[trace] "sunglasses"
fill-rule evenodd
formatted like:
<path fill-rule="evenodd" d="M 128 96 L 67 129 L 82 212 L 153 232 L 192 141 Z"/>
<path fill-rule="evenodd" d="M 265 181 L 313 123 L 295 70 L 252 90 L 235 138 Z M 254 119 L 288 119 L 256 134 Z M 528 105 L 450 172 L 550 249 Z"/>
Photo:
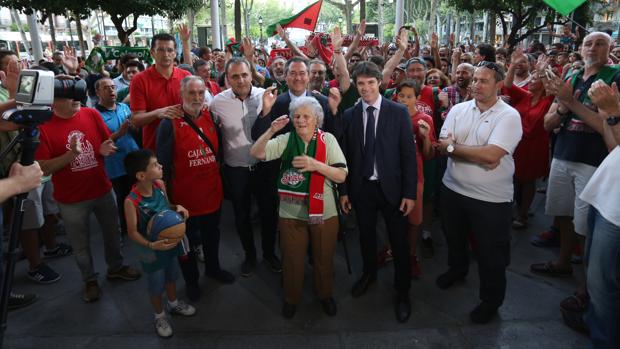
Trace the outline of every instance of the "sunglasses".
<path fill-rule="evenodd" d="M 494 70 L 495 72 L 499 73 L 503 73 L 503 69 L 498 65 L 495 63 L 487 61 L 481 61 L 475 66 L 478 67 L 483 67 Z"/>

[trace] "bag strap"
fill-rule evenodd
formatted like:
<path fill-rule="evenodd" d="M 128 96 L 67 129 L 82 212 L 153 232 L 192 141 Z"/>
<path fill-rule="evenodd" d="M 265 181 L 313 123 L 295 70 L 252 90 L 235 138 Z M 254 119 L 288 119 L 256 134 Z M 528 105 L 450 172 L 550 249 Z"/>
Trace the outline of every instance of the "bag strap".
<path fill-rule="evenodd" d="M 184 121 L 194 130 L 207 145 L 218 160 L 219 160 L 218 154 L 216 153 L 215 148 L 212 143 L 194 122 L 191 118 L 191 117 L 184 113 L 183 117 Z"/>

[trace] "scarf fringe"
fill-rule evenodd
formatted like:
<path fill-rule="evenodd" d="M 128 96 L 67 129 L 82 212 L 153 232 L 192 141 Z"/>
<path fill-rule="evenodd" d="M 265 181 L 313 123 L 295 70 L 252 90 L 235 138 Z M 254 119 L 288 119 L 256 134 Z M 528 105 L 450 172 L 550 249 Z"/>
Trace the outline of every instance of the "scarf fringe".
<path fill-rule="evenodd" d="M 322 224 L 324 223 L 323 216 L 322 214 L 318 215 L 309 215 L 309 218 L 308 223 L 313 225 L 318 224 Z"/>
<path fill-rule="evenodd" d="M 308 203 L 308 198 L 307 194 L 303 196 L 295 195 L 291 195 L 287 193 L 283 193 L 281 192 L 279 193 L 280 199 L 281 201 L 289 204 L 304 205 Z"/>

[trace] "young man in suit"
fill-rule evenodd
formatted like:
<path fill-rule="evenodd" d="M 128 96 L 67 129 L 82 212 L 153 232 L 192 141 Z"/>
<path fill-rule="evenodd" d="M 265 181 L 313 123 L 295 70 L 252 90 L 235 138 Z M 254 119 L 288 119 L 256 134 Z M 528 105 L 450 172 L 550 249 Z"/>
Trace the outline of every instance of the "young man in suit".
<path fill-rule="evenodd" d="M 399 322 L 407 322 L 411 312 L 409 293 L 411 277 L 409 244 L 407 238 L 407 216 L 415 205 L 417 176 L 415 143 L 410 118 L 406 107 L 381 97 L 379 90 L 382 74 L 377 66 L 370 62 L 360 62 L 353 72 L 353 81 L 361 97 L 361 102 L 345 111 L 343 117 L 343 125 L 342 148 L 349 166 L 349 175 L 345 184 L 340 187 L 340 204 L 346 214 L 354 207 L 360 231 L 360 240 L 363 263 L 363 275 L 354 285 L 352 291 L 353 298 L 364 294 L 370 285 L 376 281 L 377 273 L 377 252 L 376 229 L 378 210 L 383 214 L 394 256 L 396 297 L 395 308 L 396 317 Z"/>

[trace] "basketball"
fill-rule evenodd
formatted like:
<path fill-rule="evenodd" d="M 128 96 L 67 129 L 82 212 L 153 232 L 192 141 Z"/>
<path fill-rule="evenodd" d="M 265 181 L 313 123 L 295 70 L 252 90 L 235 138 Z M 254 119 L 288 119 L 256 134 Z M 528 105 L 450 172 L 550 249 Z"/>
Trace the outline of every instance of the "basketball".
<path fill-rule="evenodd" d="M 178 243 L 185 236 L 186 226 L 183 217 L 175 211 L 169 210 L 165 210 L 158 213 L 151 218 L 147 226 L 147 231 L 151 241 L 166 240 L 170 243 Z"/>

